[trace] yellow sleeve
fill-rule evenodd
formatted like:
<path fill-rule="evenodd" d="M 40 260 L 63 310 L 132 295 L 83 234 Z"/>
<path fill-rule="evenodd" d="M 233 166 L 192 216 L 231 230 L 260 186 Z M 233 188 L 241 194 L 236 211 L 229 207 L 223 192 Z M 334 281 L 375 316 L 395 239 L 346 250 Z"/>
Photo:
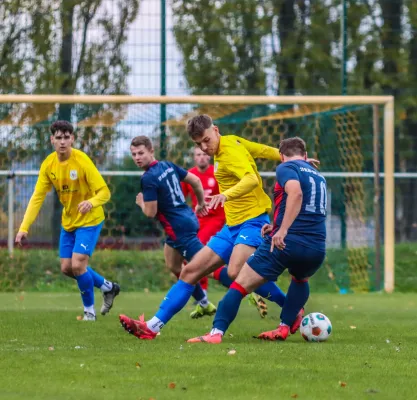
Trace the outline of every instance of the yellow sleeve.
<path fill-rule="evenodd" d="M 111 196 L 110 190 L 108 189 L 107 185 L 98 190 L 93 198 L 90 198 L 88 201 L 92 204 L 93 208 L 103 205 L 109 201 Z"/>
<path fill-rule="evenodd" d="M 237 184 L 223 192 L 222 194 L 226 196 L 227 200 L 232 200 L 240 198 L 246 194 L 250 192 L 258 186 L 258 179 L 255 173 L 251 174 L 246 174 Z"/>
<path fill-rule="evenodd" d="M 85 171 L 86 175 L 86 179 L 88 183 L 89 187 L 92 192 L 96 192 L 100 189 L 104 187 L 107 187 L 107 185 L 103 178 L 94 164 L 90 158 L 85 154 L 84 155 L 83 160 L 83 164 Z"/>
<path fill-rule="evenodd" d="M 279 149 L 258 143 L 249 141 L 240 137 L 236 137 L 239 142 L 249 151 L 253 158 L 261 158 L 278 161 L 282 161 L 281 160 L 279 152 Z"/>
<path fill-rule="evenodd" d="M 50 190 L 52 186 L 52 183 L 47 175 L 46 171 L 47 167 L 45 161 L 41 166 L 38 179 L 32 196 L 27 207 L 23 220 L 19 229 L 19 231 L 28 233 L 30 227 L 35 220 L 45 199 L 46 195 Z"/>

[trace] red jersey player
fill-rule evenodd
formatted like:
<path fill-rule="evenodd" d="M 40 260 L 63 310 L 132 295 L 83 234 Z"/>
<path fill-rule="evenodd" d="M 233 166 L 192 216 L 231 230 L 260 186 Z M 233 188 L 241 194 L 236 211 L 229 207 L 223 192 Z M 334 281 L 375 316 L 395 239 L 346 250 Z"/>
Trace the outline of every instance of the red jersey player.
<path fill-rule="evenodd" d="M 219 194 L 219 187 L 214 174 L 214 166 L 210 164 L 210 157 L 196 146 L 194 152 L 194 157 L 195 167 L 188 170 L 200 178 L 208 203 L 209 201 L 209 197 Z M 223 207 L 218 207 L 215 209 L 211 209 L 208 215 L 203 217 L 198 217 L 200 228 L 198 234 L 200 240 L 205 246 L 211 237 L 221 230 L 221 229 L 225 223 L 225 215 Z M 185 197 L 191 196 L 191 199 L 193 208 L 194 210 L 197 204 L 197 199 L 190 185 L 183 182 L 181 184 Z M 208 289 L 208 277 L 201 278 L 200 284 L 204 291 Z M 194 318 L 199 318 L 198 311 L 197 308 L 190 316 Z"/>

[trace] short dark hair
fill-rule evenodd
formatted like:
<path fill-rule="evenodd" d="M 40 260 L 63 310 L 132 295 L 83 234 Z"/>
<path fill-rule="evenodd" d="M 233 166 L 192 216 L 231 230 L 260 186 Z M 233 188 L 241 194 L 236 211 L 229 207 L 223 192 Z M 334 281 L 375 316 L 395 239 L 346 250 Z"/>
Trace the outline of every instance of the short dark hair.
<path fill-rule="evenodd" d="M 58 120 L 51 124 L 50 129 L 52 135 L 59 131 L 64 132 L 62 133 L 68 132 L 71 134 L 73 134 L 74 130 L 73 126 L 70 122 L 63 120 Z"/>
<path fill-rule="evenodd" d="M 212 126 L 213 124 L 212 118 L 206 114 L 202 114 L 194 117 L 189 120 L 187 124 L 187 131 L 190 137 L 193 139 L 200 137 L 204 134 L 204 131 Z"/>
<path fill-rule="evenodd" d="M 153 150 L 153 146 L 151 141 L 147 136 L 141 135 L 142 136 L 137 136 L 133 138 L 131 142 L 131 146 L 137 147 L 143 145 L 147 150 L 151 151 Z"/>
<path fill-rule="evenodd" d="M 296 156 L 298 155 L 303 157 L 306 153 L 306 144 L 304 140 L 299 137 L 293 137 L 282 140 L 280 143 L 279 148 L 280 153 L 288 157 Z"/>

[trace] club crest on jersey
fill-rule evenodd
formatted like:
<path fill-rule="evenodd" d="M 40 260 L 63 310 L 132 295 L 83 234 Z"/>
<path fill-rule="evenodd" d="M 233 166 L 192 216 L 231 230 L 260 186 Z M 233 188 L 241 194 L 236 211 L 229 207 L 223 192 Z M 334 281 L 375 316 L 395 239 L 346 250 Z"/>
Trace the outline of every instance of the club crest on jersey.
<path fill-rule="evenodd" d="M 78 177 L 77 170 L 71 170 L 70 173 L 70 179 L 72 180 L 76 180 Z"/>
<path fill-rule="evenodd" d="M 214 172 L 217 172 L 219 164 L 220 163 L 216 162 L 214 164 Z"/>
<path fill-rule="evenodd" d="M 216 182 L 214 178 L 209 178 L 208 180 L 208 184 L 210 187 L 214 187 Z"/>

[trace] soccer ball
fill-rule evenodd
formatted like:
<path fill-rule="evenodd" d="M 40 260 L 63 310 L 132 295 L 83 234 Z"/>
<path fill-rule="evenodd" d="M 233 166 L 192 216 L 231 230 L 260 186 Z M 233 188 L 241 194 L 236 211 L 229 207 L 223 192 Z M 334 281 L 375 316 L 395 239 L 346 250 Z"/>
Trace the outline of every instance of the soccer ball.
<path fill-rule="evenodd" d="M 331 334 L 332 330 L 332 326 L 330 321 L 324 314 L 315 312 L 307 315 L 303 318 L 300 329 L 301 336 L 307 341 L 314 342 L 319 342 L 327 340 Z"/>

